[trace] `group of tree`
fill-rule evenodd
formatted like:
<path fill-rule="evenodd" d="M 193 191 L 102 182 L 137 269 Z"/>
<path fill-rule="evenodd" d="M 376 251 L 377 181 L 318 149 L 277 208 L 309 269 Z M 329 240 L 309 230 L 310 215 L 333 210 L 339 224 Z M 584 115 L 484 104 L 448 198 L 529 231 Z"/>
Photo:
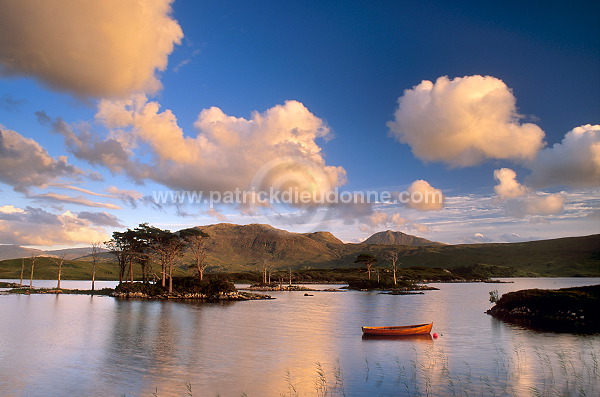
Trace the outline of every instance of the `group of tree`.
<path fill-rule="evenodd" d="M 357 258 L 354 263 L 363 263 L 366 267 L 369 281 L 371 279 L 371 272 L 373 268 L 378 261 L 376 257 L 370 254 L 366 253 L 361 253 Z M 398 264 L 398 252 L 391 251 L 387 253 L 386 258 L 390 263 L 393 277 L 393 282 L 396 286 L 398 282 L 397 278 Z"/>
<path fill-rule="evenodd" d="M 210 236 L 196 228 L 185 229 L 175 232 L 164 230 L 144 223 L 133 229 L 128 229 L 122 232 L 113 232 L 111 240 L 105 242 L 106 247 L 115 255 L 119 269 L 119 283 L 127 282 L 134 283 L 134 264 L 138 264 L 141 270 L 141 279 L 145 284 L 151 280 L 160 281 L 162 288 L 168 287 L 168 292 L 173 293 L 173 269 L 180 261 L 186 251 L 192 254 L 193 262 L 190 266 L 197 270 L 199 279 L 202 280 L 206 262 L 206 239 Z M 153 264 L 160 266 L 160 274 L 156 274 Z"/>

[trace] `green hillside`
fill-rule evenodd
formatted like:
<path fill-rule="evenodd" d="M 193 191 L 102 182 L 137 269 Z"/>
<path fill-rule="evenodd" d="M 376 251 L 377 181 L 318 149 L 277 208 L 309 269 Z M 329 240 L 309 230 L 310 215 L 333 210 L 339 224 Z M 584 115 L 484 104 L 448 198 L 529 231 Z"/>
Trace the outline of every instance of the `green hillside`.
<path fill-rule="evenodd" d="M 304 233 L 294 233 L 259 224 L 246 225 L 218 224 L 198 228 L 210 235 L 207 241 L 207 272 L 259 272 L 266 267 L 271 270 L 284 269 L 309 269 L 356 268 L 355 260 L 360 253 L 368 253 L 378 258 L 377 267 L 389 267 L 389 262 L 386 258 L 390 252 L 397 252 L 399 268 L 417 267 L 448 269 L 455 273 L 470 276 L 495 277 L 550 276 L 567 276 L 600 277 L 600 235 L 574 237 L 518 243 L 493 244 L 436 245 L 364 244 L 346 244 L 328 232 Z M 63 279 L 89 279 L 91 275 L 91 256 L 67 261 L 63 271 Z M 114 261 L 112 254 L 103 252 L 97 275 L 97 279 L 118 279 L 117 266 L 106 261 Z M 34 278 L 54 279 L 58 268 L 49 258 L 38 258 Z M 19 278 L 21 263 L 20 259 L 0 261 L 0 278 Z M 190 253 L 182 255 L 174 275 L 182 275 L 194 273 L 185 266 L 193 261 Z M 25 258 L 26 267 L 24 278 L 29 279 L 29 258 Z"/>
<path fill-rule="evenodd" d="M 92 267 L 91 262 L 70 260 L 65 260 L 62 267 L 61 280 L 91 280 L 92 274 Z M 37 257 L 34 268 L 34 279 L 56 279 L 58 267 L 50 258 L 44 257 Z M 22 259 L 9 259 L 0 261 L 0 279 L 20 279 L 22 264 Z M 118 268 L 116 263 L 108 263 L 104 262 L 97 265 L 96 280 L 118 280 Z M 30 277 L 31 265 L 31 258 L 24 258 L 23 284 L 27 284 Z M 182 276 L 190 273 L 182 267 L 174 269 L 174 275 L 178 276 Z M 140 274 L 140 270 L 138 266 L 134 266 L 134 274 Z"/>

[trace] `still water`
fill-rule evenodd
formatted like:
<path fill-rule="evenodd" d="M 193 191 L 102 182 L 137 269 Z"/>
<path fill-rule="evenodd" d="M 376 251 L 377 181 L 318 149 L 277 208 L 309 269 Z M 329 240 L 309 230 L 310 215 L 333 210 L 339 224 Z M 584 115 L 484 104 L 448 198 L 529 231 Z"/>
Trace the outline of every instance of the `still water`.
<path fill-rule="evenodd" d="M 102 296 L 56 295 L 0 295 L 0 396 L 254 396 L 332 396 L 561 395 L 600 395 L 600 335 L 579 335 L 536 332 L 498 321 L 483 312 L 490 308 L 489 291 L 497 289 L 500 294 L 524 288 L 554 288 L 598 284 L 600 279 L 559 278 L 555 279 L 515 279 L 509 284 L 462 283 L 458 284 L 429 284 L 441 289 L 420 295 L 394 296 L 368 292 L 312 292 L 313 296 L 304 296 L 304 292 L 271 292 L 275 300 L 217 303 L 123 300 Z M 437 339 L 362 339 L 361 326 L 399 325 L 420 323 L 434 321 L 434 331 L 441 335 Z M 64 288 L 89 288 L 89 282 L 63 281 Z M 34 286 L 55 286 L 52 281 L 36 281 Z M 109 282 L 99 282 L 97 288 L 115 285 Z"/>

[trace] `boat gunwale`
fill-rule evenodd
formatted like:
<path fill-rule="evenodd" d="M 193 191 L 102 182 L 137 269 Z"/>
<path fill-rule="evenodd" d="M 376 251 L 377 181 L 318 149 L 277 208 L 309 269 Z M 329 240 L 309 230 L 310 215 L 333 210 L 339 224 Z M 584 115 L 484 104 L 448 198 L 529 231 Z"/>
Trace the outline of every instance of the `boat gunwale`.
<path fill-rule="evenodd" d="M 408 335 L 425 334 L 430 333 L 433 325 L 433 322 L 429 323 L 419 324 L 414 325 L 398 326 L 392 326 L 370 327 L 362 327 L 363 334 L 370 334 L 372 335 L 389 333 L 387 334 L 392 335 Z"/>

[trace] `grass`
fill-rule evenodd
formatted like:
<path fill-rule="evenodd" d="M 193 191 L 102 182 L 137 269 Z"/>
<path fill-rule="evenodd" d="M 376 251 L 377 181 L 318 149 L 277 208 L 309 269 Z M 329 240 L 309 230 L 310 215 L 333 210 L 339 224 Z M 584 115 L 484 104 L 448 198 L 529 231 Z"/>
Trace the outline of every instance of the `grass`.
<path fill-rule="evenodd" d="M 74 260 L 65 260 L 63 265 L 61 277 L 62 280 L 91 280 L 92 276 L 92 263 L 88 261 Z M 49 257 L 37 257 L 34 268 L 34 279 L 39 280 L 56 280 L 57 276 L 57 266 Z M 9 259 L 0 261 L 0 279 L 19 279 L 22 266 L 22 259 Z M 108 262 L 101 262 L 97 264 L 96 280 L 118 280 L 119 276 L 119 271 L 116 263 Z M 23 284 L 28 284 L 30 278 L 31 262 L 31 258 L 24 258 Z M 174 276 L 182 276 L 192 274 L 183 266 L 174 268 Z M 137 263 L 134 267 L 134 275 L 141 275 L 141 270 Z M 158 266 L 155 270 L 159 272 Z"/>
<path fill-rule="evenodd" d="M 549 351 L 543 347 L 535 346 L 528 351 L 521 343 L 514 342 L 508 350 L 497 348 L 496 355 L 493 359 L 494 367 L 484 372 L 466 362 L 461 364 L 453 363 L 443 349 L 433 346 L 419 353 L 414 347 L 412 356 L 408 361 L 396 358 L 396 366 L 384 366 L 378 362 L 373 365 L 366 358 L 364 383 L 369 385 L 369 395 L 400 395 L 410 397 L 459 396 L 507 396 L 511 397 L 534 396 L 596 396 L 600 391 L 600 370 L 597 353 L 591 342 L 577 353 L 570 351 Z M 284 376 L 286 392 L 269 391 L 270 395 L 285 397 L 313 396 L 320 397 L 340 397 L 363 395 L 364 391 L 354 391 L 348 388 L 339 358 L 328 367 L 320 362 L 314 363 L 313 372 L 312 390 L 299 390 L 292 371 L 287 369 Z M 182 395 L 193 396 L 191 383 L 182 384 Z M 160 397 L 158 389 L 151 396 Z M 386 387 L 381 389 L 384 382 Z M 246 397 L 251 395 L 243 393 Z"/>
<path fill-rule="evenodd" d="M 115 289 L 107 288 L 92 290 L 67 289 L 47 288 L 36 288 L 21 287 L 17 288 L 14 288 L 8 291 L 8 293 L 13 294 L 46 294 L 50 293 L 55 294 L 67 294 L 90 295 L 109 295 L 113 293 Z"/>

